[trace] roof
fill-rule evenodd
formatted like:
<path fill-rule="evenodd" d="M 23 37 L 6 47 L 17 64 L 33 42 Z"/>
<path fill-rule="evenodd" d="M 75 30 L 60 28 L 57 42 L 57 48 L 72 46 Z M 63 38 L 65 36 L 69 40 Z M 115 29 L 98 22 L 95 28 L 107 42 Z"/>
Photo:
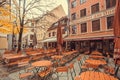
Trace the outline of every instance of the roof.
<path fill-rule="evenodd" d="M 58 21 L 67 20 L 68 20 L 67 16 L 61 18 L 60 19 L 52 24 L 51 27 L 48 28 L 48 32 L 50 30 L 52 30 L 58 27 Z M 65 22 L 66 24 L 67 26 L 67 22 Z M 62 25 L 62 27 L 63 27 L 63 26 Z"/>

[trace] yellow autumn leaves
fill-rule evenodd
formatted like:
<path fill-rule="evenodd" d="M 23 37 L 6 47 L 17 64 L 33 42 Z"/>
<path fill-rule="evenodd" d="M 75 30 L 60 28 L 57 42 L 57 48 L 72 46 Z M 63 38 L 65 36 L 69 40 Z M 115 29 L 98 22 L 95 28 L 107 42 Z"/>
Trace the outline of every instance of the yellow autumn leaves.
<path fill-rule="evenodd" d="M 13 29 L 15 34 L 19 33 L 20 27 L 20 26 L 16 24 L 19 22 L 14 23 L 13 21 L 15 20 L 15 16 L 10 12 L 10 7 L 8 6 L 3 6 L 5 7 L 0 7 L 0 33 L 7 34 L 12 34 L 13 33 Z M 24 31 L 24 33 L 28 31 L 25 29 L 24 29 L 23 33 Z"/>

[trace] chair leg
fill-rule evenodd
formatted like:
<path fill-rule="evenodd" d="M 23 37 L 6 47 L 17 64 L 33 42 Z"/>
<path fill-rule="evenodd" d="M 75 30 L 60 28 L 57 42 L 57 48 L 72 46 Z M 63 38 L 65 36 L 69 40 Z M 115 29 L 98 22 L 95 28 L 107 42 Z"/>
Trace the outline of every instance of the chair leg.
<path fill-rule="evenodd" d="M 81 70 L 80 63 L 78 61 L 79 68 L 81 72 Z"/>
<path fill-rule="evenodd" d="M 73 67 L 73 71 L 76 77 L 76 73 L 74 68 Z"/>
<path fill-rule="evenodd" d="M 57 80 L 59 80 L 59 74 L 57 72 Z"/>
<path fill-rule="evenodd" d="M 67 80 L 69 80 L 69 76 L 67 71 Z"/>
<path fill-rule="evenodd" d="M 116 67 L 118 68 L 116 68 L 114 76 L 118 76 L 117 75 L 119 69 L 119 66 Z"/>
<path fill-rule="evenodd" d="M 71 70 L 70 71 L 70 75 L 71 73 L 72 80 L 74 80 Z"/>

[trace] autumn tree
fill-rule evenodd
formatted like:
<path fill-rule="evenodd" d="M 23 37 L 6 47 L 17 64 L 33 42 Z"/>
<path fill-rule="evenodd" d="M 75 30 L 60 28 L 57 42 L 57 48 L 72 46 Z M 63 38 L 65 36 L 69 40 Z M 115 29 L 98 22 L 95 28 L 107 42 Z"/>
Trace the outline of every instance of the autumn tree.
<path fill-rule="evenodd" d="M 13 11 L 16 15 L 16 19 L 19 23 L 18 24 L 20 27 L 18 41 L 18 48 L 17 52 L 19 52 L 21 49 L 22 38 L 24 26 L 27 22 L 27 19 L 32 18 L 34 15 L 34 17 L 37 16 L 48 14 L 52 15 L 46 11 L 50 10 L 50 8 L 52 8 L 54 4 L 53 1 L 54 0 L 12 0 L 12 11 L 13 9 L 12 13 Z"/>
<path fill-rule="evenodd" d="M 0 6 L 4 5 L 6 2 L 6 0 L 0 0 Z"/>

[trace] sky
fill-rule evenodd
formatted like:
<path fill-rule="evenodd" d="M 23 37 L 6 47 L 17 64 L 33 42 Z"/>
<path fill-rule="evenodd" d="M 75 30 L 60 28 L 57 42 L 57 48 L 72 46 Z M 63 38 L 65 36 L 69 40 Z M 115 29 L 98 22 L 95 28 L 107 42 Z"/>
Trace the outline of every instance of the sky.
<path fill-rule="evenodd" d="M 60 3 L 63 7 L 66 14 L 68 14 L 68 7 L 67 0 L 55 0 L 56 4 L 56 5 L 60 5 Z"/>
<path fill-rule="evenodd" d="M 45 9 L 49 11 L 51 11 L 52 9 L 56 8 L 57 6 L 62 5 L 64 10 L 67 16 L 68 15 L 68 4 L 67 4 L 67 0 L 41 0 L 41 4 L 45 5 L 44 4 L 53 4 L 53 5 L 50 5 L 51 7 L 46 8 L 46 7 L 42 7 L 43 10 L 45 10 Z M 29 12 L 28 14 L 31 14 L 27 16 L 27 18 L 26 19 L 28 19 L 28 18 L 33 18 L 33 15 L 34 17 L 38 17 L 39 15 L 43 15 L 44 13 L 43 13 L 44 11 L 43 12 L 40 12 L 38 9 L 33 8 L 32 11 L 29 10 L 28 12 Z M 30 0 L 30 1 L 29 0 L 26 0 L 26 7 L 31 1 L 33 1 L 33 0 Z M 17 2 L 17 4 L 19 3 Z M 23 0 L 20 1 L 23 1 Z M 21 5 L 21 6 L 23 6 Z M 16 1 L 17 1 L 17 0 Z M 28 1 L 29 1 L 29 2 Z M 53 3 L 54 3 L 54 4 Z M 21 8 L 22 9 L 22 8 Z"/>

